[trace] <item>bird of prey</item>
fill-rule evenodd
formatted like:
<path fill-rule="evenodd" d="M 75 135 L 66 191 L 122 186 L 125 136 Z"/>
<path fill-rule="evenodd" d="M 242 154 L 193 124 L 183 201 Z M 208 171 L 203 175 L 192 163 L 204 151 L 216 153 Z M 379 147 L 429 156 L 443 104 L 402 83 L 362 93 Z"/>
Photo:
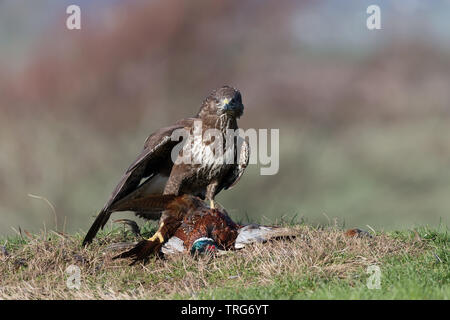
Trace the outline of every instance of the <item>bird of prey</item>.
<path fill-rule="evenodd" d="M 248 164 L 249 158 L 249 145 L 247 141 L 236 135 L 233 138 L 232 150 L 227 149 L 227 133 L 231 130 L 238 130 L 237 119 L 241 117 L 244 109 L 241 94 L 237 89 L 229 86 L 224 86 L 210 93 L 203 102 L 199 111 L 195 117 L 183 119 L 170 126 L 162 128 L 150 135 L 145 142 L 142 152 L 126 171 L 120 180 L 109 199 L 101 210 L 84 239 L 83 245 L 87 245 L 93 240 L 99 229 L 104 227 L 112 212 L 119 211 L 135 211 L 136 215 L 148 219 L 158 219 L 165 208 L 157 201 L 159 195 L 170 195 L 177 196 L 185 194 L 197 196 L 210 202 L 210 206 L 214 208 L 214 198 L 221 190 L 233 187 L 239 180 Z M 205 141 L 205 139 L 193 139 L 185 142 L 190 144 L 193 156 L 197 161 L 186 162 L 182 161 L 185 149 L 181 149 L 176 155 L 177 159 L 173 160 L 172 151 L 184 138 L 173 139 L 172 134 L 177 130 L 183 130 L 191 136 L 195 135 L 196 126 L 201 120 L 201 137 L 209 130 L 214 129 L 222 134 L 222 139 Z M 134 210 L 130 204 L 134 199 L 140 199 L 148 197 L 148 206 L 140 206 L 139 210 Z M 215 155 L 216 142 L 223 151 L 220 155 Z M 224 161 L 225 154 L 232 155 L 234 161 Z M 211 158 L 211 152 L 216 156 Z"/>
<path fill-rule="evenodd" d="M 192 253 L 215 252 L 219 250 L 240 249 L 249 243 L 266 241 L 273 238 L 290 237 L 296 236 L 298 232 L 287 228 L 261 226 L 253 224 L 245 226 L 233 222 L 224 209 L 210 208 L 200 198 L 185 194 L 177 197 L 163 195 L 132 200 L 129 205 L 138 210 L 142 207 L 147 207 L 150 200 L 165 208 L 160 218 L 158 231 L 149 239 L 140 241 L 134 248 L 113 258 L 133 258 L 132 264 L 142 260 L 146 260 L 151 255 L 166 251 L 174 251 L 183 252 L 185 248 Z"/>

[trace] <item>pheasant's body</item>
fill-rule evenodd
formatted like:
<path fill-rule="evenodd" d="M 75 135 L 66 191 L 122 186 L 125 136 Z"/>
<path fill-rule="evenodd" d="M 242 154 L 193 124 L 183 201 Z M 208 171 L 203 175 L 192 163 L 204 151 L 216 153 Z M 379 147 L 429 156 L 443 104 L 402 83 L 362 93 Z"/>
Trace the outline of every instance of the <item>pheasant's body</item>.
<path fill-rule="evenodd" d="M 287 237 L 292 237 L 297 234 L 291 229 L 276 227 L 264 226 L 256 224 L 249 224 L 251 225 L 238 226 L 237 232 L 237 236 L 234 241 L 234 242 L 225 248 L 218 245 L 216 246 L 218 250 L 237 249 L 241 249 L 250 244 L 255 243 L 263 243 L 271 239 Z M 165 254 L 175 254 L 179 253 L 192 252 L 192 247 L 195 242 L 204 239 L 210 239 L 212 238 L 191 236 L 189 241 L 183 241 L 176 235 L 175 235 L 162 245 L 161 252 Z"/>
<path fill-rule="evenodd" d="M 191 248 L 193 244 L 197 239 L 204 238 L 211 238 L 220 248 L 224 250 L 232 248 L 237 237 L 240 226 L 234 223 L 229 217 L 225 211 L 221 211 L 217 209 L 211 209 L 203 204 L 203 206 L 191 212 L 185 216 L 181 224 L 173 236 L 175 236 L 183 241 L 186 248 Z"/>

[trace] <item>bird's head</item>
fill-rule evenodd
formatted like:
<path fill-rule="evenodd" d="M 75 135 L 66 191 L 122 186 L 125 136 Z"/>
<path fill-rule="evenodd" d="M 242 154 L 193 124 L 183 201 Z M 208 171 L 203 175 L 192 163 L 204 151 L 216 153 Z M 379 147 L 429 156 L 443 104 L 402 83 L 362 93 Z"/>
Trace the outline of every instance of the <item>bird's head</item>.
<path fill-rule="evenodd" d="M 197 253 L 198 254 L 213 254 L 218 251 L 217 244 L 211 238 L 203 237 L 198 239 L 193 243 L 190 251 L 193 255 Z"/>
<path fill-rule="evenodd" d="M 216 115 L 218 116 L 227 115 L 233 118 L 238 118 L 243 115 L 244 107 L 242 100 L 241 93 L 236 89 L 230 86 L 224 86 L 211 92 L 209 96 L 205 99 L 199 112 L 198 116 L 202 117 L 204 115 Z"/>

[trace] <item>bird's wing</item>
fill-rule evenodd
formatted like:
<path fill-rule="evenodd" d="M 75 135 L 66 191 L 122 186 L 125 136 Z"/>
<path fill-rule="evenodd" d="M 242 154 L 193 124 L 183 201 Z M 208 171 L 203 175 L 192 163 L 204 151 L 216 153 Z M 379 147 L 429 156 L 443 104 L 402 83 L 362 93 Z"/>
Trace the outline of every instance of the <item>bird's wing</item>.
<path fill-rule="evenodd" d="M 126 201 L 119 200 L 119 201 L 113 205 L 114 211 L 133 211 L 136 215 L 145 219 L 151 219 L 154 217 L 159 217 L 162 212 L 166 209 L 167 205 L 175 199 L 176 195 L 162 195 L 156 194 L 154 195 L 147 195 L 142 197 L 129 199 Z"/>
<path fill-rule="evenodd" d="M 103 209 L 104 211 L 108 211 L 111 205 L 136 189 L 144 178 L 151 177 L 156 174 L 161 165 L 171 160 L 170 156 L 172 149 L 180 140 L 173 141 L 171 137 L 173 132 L 176 130 L 192 126 L 193 118 L 188 118 L 179 121 L 174 125 L 160 129 L 148 137 L 144 145 L 144 149 L 138 157 L 129 167 L 114 190 Z"/>
<path fill-rule="evenodd" d="M 162 253 L 167 254 L 183 253 L 186 249 L 183 240 L 175 236 L 172 236 L 162 247 L 161 249 Z"/>
<path fill-rule="evenodd" d="M 117 209 L 112 210 L 112 206 L 117 202 L 137 189 L 143 179 L 148 178 L 146 183 L 156 175 L 163 165 L 167 165 L 167 161 L 171 161 L 170 155 L 173 147 L 181 141 L 180 140 L 174 141 L 171 139 L 172 133 L 176 130 L 190 127 L 195 119 L 188 118 L 179 121 L 174 125 L 160 129 L 148 137 L 144 145 L 144 149 L 135 161 L 129 167 L 120 180 L 113 192 L 86 235 L 82 245 L 90 243 L 97 233 L 99 229 L 104 227 L 110 216 L 111 212 Z"/>
<path fill-rule="evenodd" d="M 243 174 L 249 162 L 250 153 L 250 149 L 249 142 L 241 137 L 238 137 L 238 141 L 236 151 L 237 149 L 237 162 L 230 172 L 226 177 L 224 182 L 223 187 L 226 190 L 231 188 L 236 185 L 239 180 Z"/>

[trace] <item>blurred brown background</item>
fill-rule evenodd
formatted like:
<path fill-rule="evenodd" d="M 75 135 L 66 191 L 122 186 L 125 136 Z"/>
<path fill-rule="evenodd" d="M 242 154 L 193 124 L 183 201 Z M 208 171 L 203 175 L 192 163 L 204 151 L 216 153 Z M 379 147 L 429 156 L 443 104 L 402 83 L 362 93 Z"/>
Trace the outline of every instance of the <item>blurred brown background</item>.
<path fill-rule="evenodd" d="M 382 30 L 369 31 L 366 27 L 366 9 L 373 1 L 218 1 L 56 1 L 2 0 L 0 8 L 0 234 L 12 234 L 11 226 L 32 231 L 54 227 L 54 215 L 45 201 L 31 198 L 28 193 L 45 197 L 55 206 L 59 230 L 74 231 L 87 230 L 94 216 L 103 205 L 123 172 L 139 153 L 148 134 L 180 118 L 195 115 L 203 98 L 212 90 L 226 83 L 241 89 L 246 110 L 239 123 L 242 128 L 280 128 L 280 172 L 273 176 L 260 176 L 258 165 L 249 167 L 236 188 L 221 193 L 218 199 L 236 220 L 273 221 L 282 217 L 315 224 L 338 218 L 339 224 L 386 229 L 403 229 L 423 224 L 448 225 L 450 218 L 450 4 L 445 1 L 375 2 L 381 6 Z M 82 31 L 66 30 L 66 7 L 70 4 L 81 5 Z"/>

